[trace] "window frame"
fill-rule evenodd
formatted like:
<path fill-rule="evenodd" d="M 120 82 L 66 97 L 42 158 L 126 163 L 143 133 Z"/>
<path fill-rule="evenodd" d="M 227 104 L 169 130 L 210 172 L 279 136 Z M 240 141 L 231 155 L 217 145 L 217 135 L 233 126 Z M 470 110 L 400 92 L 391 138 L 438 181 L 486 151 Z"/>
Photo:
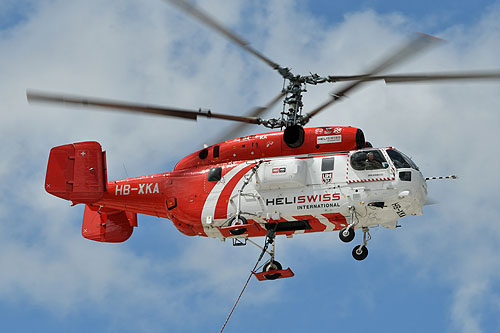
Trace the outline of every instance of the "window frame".
<path fill-rule="evenodd" d="M 377 149 L 372 149 L 370 150 L 365 150 L 357 151 L 351 154 L 349 158 L 350 162 L 350 166 L 356 171 L 366 171 L 383 170 L 387 170 L 389 166 L 389 163 L 382 152 Z M 374 156 L 374 161 L 379 162 L 381 167 L 373 168 L 368 168 L 366 160 L 369 153 L 372 153 Z M 360 155 L 364 153 L 364 157 L 357 159 L 355 155 Z"/>

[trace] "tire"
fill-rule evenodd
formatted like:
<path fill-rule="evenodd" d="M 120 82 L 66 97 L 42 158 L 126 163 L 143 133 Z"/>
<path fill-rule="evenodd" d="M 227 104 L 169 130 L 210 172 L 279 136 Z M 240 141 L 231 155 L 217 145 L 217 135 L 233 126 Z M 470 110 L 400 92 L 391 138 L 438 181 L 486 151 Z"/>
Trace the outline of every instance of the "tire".
<path fill-rule="evenodd" d="M 354 239 L 355 235 L 354 227 L 353 229 L 352 227 L 348 229 L 346 228 L 344 228 L 339 232 L 339 236 L 340 240 L 346 243 L 350 242 Z"/>
<path fill-rule="evenodd" d="M 266 263 L 263 268 L 263 272 L 270 272 L 278 270 L 282 270 L 282 265 L 277 261 L 270 261 Z M 279 278 L 280 276 L 281 278 L 281 273 L 275 273 L 273 274 L 265 274 L 264 277 L 269 280 L 274 280 Z"/>
<path fill-rule="evenodd" d="M 230 226 L 241 225 L 246 225 L 247 223 L 246 217 L 240 216 L 239 215 L 238 219 L 237 221 L 235 217 L 230 223 Z M 246 228 L 242 228 L 240 229 L 236 229 L 228 231 L 233 235 L 238 236 L 236 235 L 241 235 L 247 231 L 247 229 Z"/>
<path fill-rule="evenodd" d="M 352 254 L 355 260 L 361 261 L 365 259 L 368 255 L 368 250 L 366 246 L 363 246 L 359 245 L 353 248 Z"/>

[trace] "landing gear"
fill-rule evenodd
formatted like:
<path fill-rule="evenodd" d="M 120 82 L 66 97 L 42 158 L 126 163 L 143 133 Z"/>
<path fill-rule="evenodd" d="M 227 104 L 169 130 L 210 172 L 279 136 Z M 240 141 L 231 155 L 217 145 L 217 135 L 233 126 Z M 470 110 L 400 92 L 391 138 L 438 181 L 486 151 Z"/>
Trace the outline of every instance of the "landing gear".
<path fill-rule="evenodd" d="M 355 208 L 354 206 L 349 206 L 350 219 L 350 223 L 344 228 L 339 232 L 339 237 L 341 241 L 346 242 L 350 242 L 354 239 L 355 235 L 355 231 L 354 230 L 359 221 L 356 215 Z M 368 227 L 362 227 L 363 235 L 363 243 L 353 248 L 352 254 L 355 259 L 359 261 L 364 260 L 368 254 L 368 250 L 366 246 L 368 242 L 371 238 Z"/>
<path fill-rule="evenodd" d="M 368 253 L 368 249 L 365 246 L 359 245 L 353 248 L 352 254 L 354 258 L 355 259 L 359 261 L 363 260 L 367 257 Z"/>
<path fill-rule="evenodd" d="M 363 242 L 362 244 L 355 247 L 354 248 L 352 252 L 353 258 L 359 261 L 360 261 L 364 260 L 368 255 L 368 250 L 366 246 L 369 240 L 371 240 L 371 236 L 369 232 L 369 228 L 368 227 L 364 227 L 362 228 L 363 232 Z"/>
<path fill-rule="evenodd" d="M 262 272 L 271 273 L 274 271 L 278 271 L 282 270 L 282 266 L 278 261 L 274 260 L 273 261 L 269 260 L 264 266 L 262 270 Z M 274 273 L 272 274 L 267 274 L 263 275 L 266 279 L 270 280 L 274 280 L 280 277 L 281 277 L 282 273 Z"/>
<path fill-rule="evenodd" d="M 350 218 L 350 224 L 339 232 L 339 236 L 340 240 L 346 243 L 350 242 L 354 239 L 355 235 L 354 227 L 358 224 L 358 221 L 355 215 L 355 209 L 353 206 L 349 206 Z"/>
<path fill-rule="evenodd" d="M 247 195 L 243 193 L 244 188 L 247 186 L 253 176 L 257 171 L 257 170 L 263 161 L 264 160 L 260 160 L 251 170 L 251 175 L 245 176 L 245 180 L 240 190 L 238 190 L 236 215 L 230 220 L 229 225 L 232 226 L 241 225 L 245 225 L 249 222 L 241 215 L 242 213 L 240 208 L 241 206 L 241 197 Z M 247 231 L 247 228 L 243 228 L 239 229 L 234 229 L 229 231 L 231 234 L 236 236 L 241 235 Z"/>
<path fill-rule="evenodd" d="M 290 268 L 283 270 L 282 266 L 279 262 L 275 260 L 275 240 L 277 224 L 270 224 L 267 231 L 264 247 L 260 246 L 251 240 L 249 239 L 247 240 L 251 243 L 262 249 L 261 254 L 252 272 L 256 277 L 259 281 L 268 280 L 273 280 L 281 278 L 285 278 L 294 276 L 294 274 Z M 256 271 L 259 263 L 262 259 L 265 253 L 269 254 L 271 258 L 264 264 L 261 272 L 257 273 Z M 268 249 L 269 245 L 272 245 L 272 248 L 269 252 Z"/>
<path fill-rule="evenodd" d="M 244 216 L 238 215 L 233 218 L 234 219 L 230 222 L 230 226 L 242 225 L 246 225 L 247 223 L 247 221 Z M 238 229 L 230 230 L 229 232 L 234 235 L 240 235 L 246 232 L 248 230 L 245 228 L 240 228 L 242 229 Z"/>
<path fill-rule="evenodd" d="M 340 240 L 346 243 L 350 242 L 354 239 L 355 235 L 355 232 L 353 227 L 346 227 L 339 232 L 339 236 Z"/>

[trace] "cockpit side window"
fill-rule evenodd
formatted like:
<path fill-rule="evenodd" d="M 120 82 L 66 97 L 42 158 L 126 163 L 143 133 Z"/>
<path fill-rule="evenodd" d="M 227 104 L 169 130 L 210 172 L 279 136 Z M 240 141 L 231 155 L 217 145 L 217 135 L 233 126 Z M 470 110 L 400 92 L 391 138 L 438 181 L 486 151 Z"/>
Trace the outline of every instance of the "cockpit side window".
<path fill-rule="evenodd" d="M 401 152 L 391 149 L 387 149 L 386 151 L 389 157 L 390 157 L 396 168 L 412 168 L 416 170 L 420 170 L 418 168 L 412 160 Z"/>
<path fill-rule="evenodd" d="M 350 162 L 353 169 L 358 170 L 369 170 L 384 169 L 388 167 L 388 163 L 387 162 L 380 151 L 376 150 L 371 150 L 367 151 L 360 151 L 353 154 L 350 158 Z"/>

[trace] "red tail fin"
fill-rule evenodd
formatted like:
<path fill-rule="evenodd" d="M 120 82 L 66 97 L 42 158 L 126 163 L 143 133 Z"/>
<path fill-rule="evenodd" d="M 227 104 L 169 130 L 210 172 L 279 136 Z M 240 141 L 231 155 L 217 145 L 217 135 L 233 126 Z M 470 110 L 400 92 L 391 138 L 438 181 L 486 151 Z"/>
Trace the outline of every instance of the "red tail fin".
<path fill-rule="evenodd" d="M 70 200 L 74 203 L 92 203 L 101 199 L 106 190 L 107 179 L 106 170 L 105 152 L 102 151 L 101 145 L 97 142 L 82 142 L 72 144 L 64 145 L 52 148 L 50 154 L 47 169 L 45 185 L 46 191 L 51 194 L 64 199 Z"/>

